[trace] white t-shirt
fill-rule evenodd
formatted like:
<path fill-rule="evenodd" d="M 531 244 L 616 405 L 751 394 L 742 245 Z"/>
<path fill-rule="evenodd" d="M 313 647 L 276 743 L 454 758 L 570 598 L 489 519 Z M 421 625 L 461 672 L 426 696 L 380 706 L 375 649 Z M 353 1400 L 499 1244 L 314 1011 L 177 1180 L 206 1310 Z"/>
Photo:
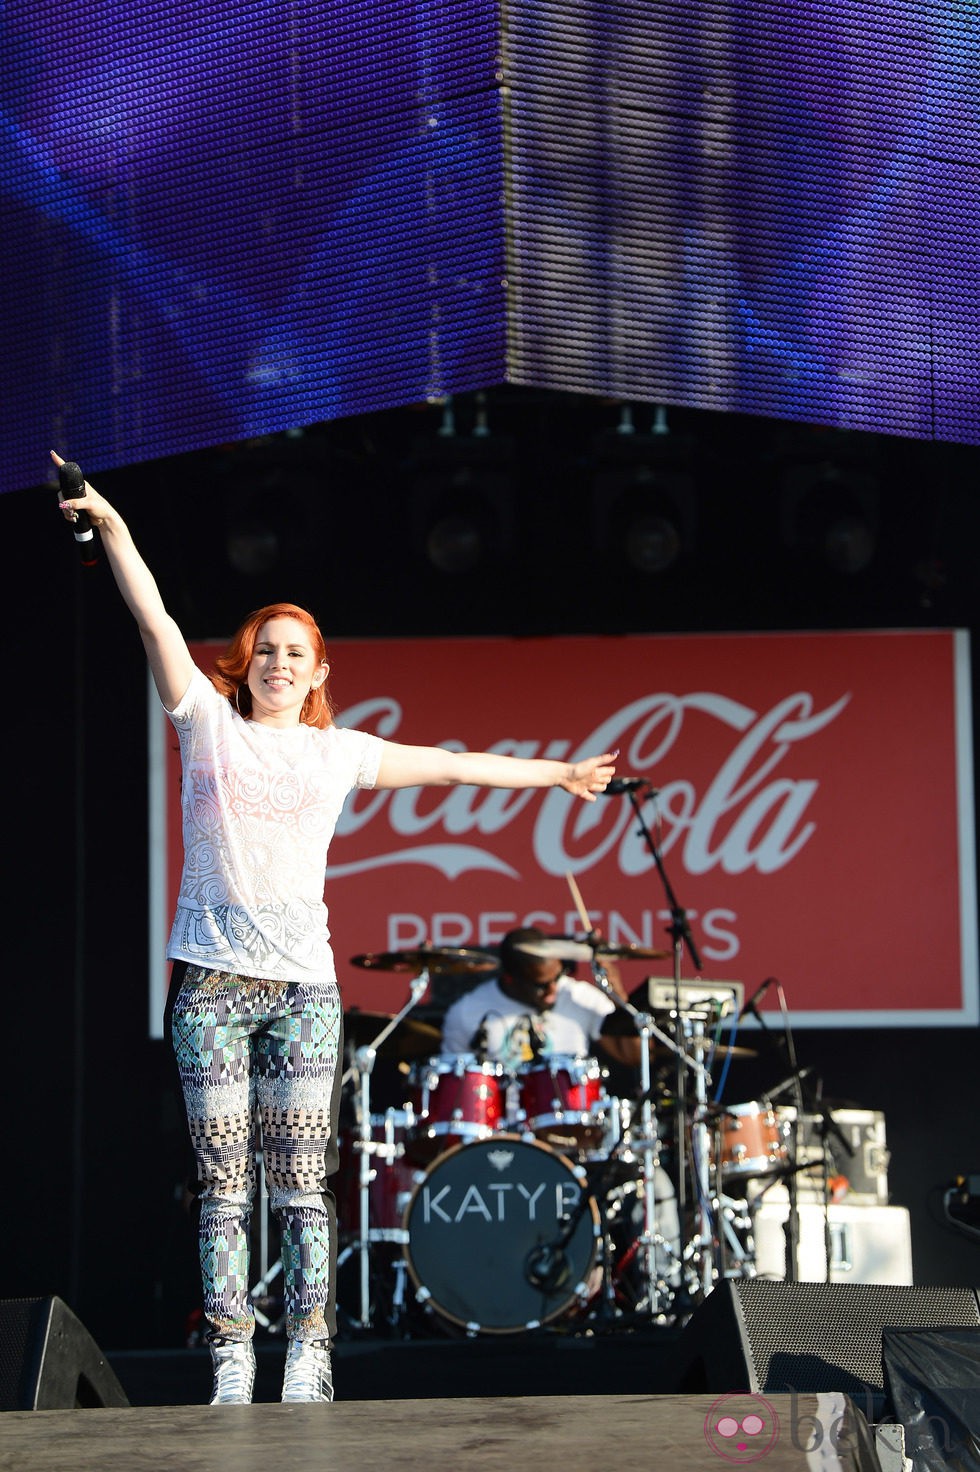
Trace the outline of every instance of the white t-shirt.
<path fill-rule="evenodd" d="M 176 913 L 167 950 L 168 958 L 251 976 L 291 981 L 336 981 L 323 893 L 327 851 L 346 796 L 354 787 L 374 787 L 384 743 L 371 734 L 332 727 L 322 730 L 306 725 L 281 729 L 243 720 L 200 670 L 195 670 L 187 690 L 170 717 L 179 736 L 182 772 L 181 793 L 184 861 Z"/>
<path fill-rule="evenodd" d="M 604 1020 L 615 1008 L 615 1004 L 592 984 L 561 976 L 555 1006 L 540 1013 L 506 995 L 495 979 L 483 983 L 461 997 L 448 1008 L 443 1021 L 442 1049 L 444 1053 L 459 1055 L 474 1051 L 474 1040 L 480 1028 L 484 1027 L 484 1050 L 488 1057 L 510 1069 L 527 1060 L 528 1022 L 532 1024 L 539 1041 L 542 1055 L 588 1056 Z"/>

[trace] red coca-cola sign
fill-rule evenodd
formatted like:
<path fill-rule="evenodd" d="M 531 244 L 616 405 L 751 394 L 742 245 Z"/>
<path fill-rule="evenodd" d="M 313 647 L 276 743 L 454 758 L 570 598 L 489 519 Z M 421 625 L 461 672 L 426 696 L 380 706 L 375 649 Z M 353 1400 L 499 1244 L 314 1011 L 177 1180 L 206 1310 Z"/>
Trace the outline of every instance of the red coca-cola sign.
<path fill-rule="evenodd" d="M 669 905 L 651 842 L 678 902 L 687 912 L 705 977 L 742 980 L 749 992 L 767 976 L 778 976 L 796 1025 L 949 1024 L 977 1019 L 977 958 L 968 641 L 961 631 L 590 638 L 340 641 L 331 647 L 331 683 L 340 722 L 401 742 L 572 759 L 619 747 L 619 774 L 644 777 L 654 790 L 582 803 L 559 790 L 520 792 L 458 788 L 356 793 L 349 799 L 331 848 L 325 891 L 345 1004 L 394 1011 L 408 996 L 404 975 L 364 971 L 349 964 L 355 953 L 432 946 L 492 945 L 513 925 L 534 923 L 564 935 L 583 932 L 569 877 L 607 940 L 668 949 Z M 155 803 L 166 818 L 167 858 L 155 884 L 154 940 L 162 954 L 180 867 L 176 745 L 163 716 L 155 715 Z M 628 985 L 639 984 L 645 971 L 669 976 L 671 963 L 629 963 Z M 216 649 L 197 645 L 194 655 L 206 669 Z M 686 953 L 682 975 L 695 975 Z"/>

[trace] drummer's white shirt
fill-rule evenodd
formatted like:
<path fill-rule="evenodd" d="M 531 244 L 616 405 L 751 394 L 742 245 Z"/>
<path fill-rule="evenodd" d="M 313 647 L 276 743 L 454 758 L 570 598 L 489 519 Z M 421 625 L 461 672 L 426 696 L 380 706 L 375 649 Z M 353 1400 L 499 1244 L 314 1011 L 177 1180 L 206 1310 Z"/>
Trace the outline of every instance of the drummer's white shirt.
<path fill-rule="evenodd" d="M 542 1055 L 588 1056 L 593 1052 L 593 1043 L 605 1018 L 615 1009 L 615 1004 L 592 984 L 561 976 L 555 1006 L 540 1013 L 504 994 L 496 979 L 482 983 L 450 1006 L 443 1021 L 443 1053 L 459 1055 L 478 1051 L 509 1069 L 530 1061 L 528 1026 L 533 1027 Z"/>

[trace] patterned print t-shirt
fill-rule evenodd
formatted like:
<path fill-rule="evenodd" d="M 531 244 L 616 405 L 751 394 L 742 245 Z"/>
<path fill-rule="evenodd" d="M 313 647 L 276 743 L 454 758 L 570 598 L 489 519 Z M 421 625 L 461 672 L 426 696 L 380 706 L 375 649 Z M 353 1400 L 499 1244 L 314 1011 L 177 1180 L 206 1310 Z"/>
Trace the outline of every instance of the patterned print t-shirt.
<path fill-rule="evenodd" d="M 167 950 L 168 957 L 215 969 L 287 981 L 336 980 L 323 893 L 327 852 L 345 799 L 352 789 L 374 787 L 384 743 L 372 734 L 330 727 L 323 731 L 306 725 L 281 729 L 243 720 L 200 670 L 195 670 L 188 689 L 170 717 L 179 736 L 182 771 L 181 795 L 184 862 L 176 913 Z"/>

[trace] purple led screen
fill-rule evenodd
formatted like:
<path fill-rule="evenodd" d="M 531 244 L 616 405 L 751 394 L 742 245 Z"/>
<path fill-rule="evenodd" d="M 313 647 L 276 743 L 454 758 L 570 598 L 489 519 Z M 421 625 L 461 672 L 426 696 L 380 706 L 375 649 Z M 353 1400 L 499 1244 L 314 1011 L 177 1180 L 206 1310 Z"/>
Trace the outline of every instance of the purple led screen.
<path fill-rule="evenodd" d="M 163 3 L 159 0 L 88 0 L 82 5 L 22 0 L 3 7 L 0 179 L 5 275 L 0 321 L 5 440 L 0 475 L 3 490 L 44 479 L 44 451 L 52 444 L 95 470 L 500 381 L 504 356 L 502 183 L 496 13 L 487 0 L 387 0 L 372 4 Z"/>
<path fill-rule="evenodd" d="M 171 3 L 99 0 L 83 5 L 17 0 L 2 9 L 0 193 L 4 247 L 0 371 L 5 424 L 0 490 L 37 483 L 52 444 L 96 470 L 504 381 L 972 443 L 980 441 L 977 388 L 980 203 L 976 11 L 965 2 L 696 0 L 509 0 L 506 35 L 492 0 L 399 0 L 370 4 Z"/>
<path fill-rule="evenodd" d="M 980 437 L 977 382 L 980 315 L 980 32 L 976 4 L 903 0 L 621 0 L 601 6 L 582 0 L 514 0 L 510 13 L 513 271 L 510 370 L 515 381 L 617 393 L 650 400 L 922 437 L 976 442 Z"/>

